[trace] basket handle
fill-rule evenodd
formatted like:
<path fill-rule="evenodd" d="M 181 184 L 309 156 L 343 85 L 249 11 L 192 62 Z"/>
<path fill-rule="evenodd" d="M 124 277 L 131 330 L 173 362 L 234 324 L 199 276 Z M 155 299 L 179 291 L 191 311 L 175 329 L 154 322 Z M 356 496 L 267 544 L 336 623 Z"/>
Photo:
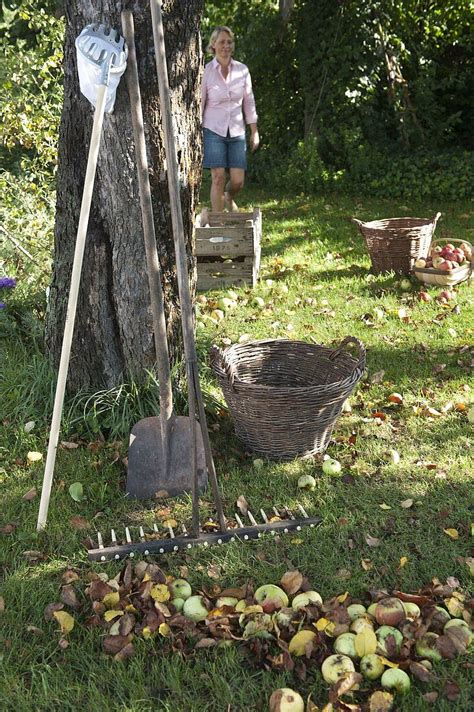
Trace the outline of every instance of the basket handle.
<path fill-rule="evenodd" d="M 236 376 L 234 364 L 225 361 L 224 355 L 224 351 L 216 345 L 212 345 L 209 351 L 211 366 L 214 370 L 219 371 L 221 375 L 227 378 L 232 388 L 234 387 L 234 381 Z"/>
<path fill-rule="evenodd" d="M 350 218 L 351 222 L 352 222 L 357 225 L 360 230 L 362 228 L 360 227 L 364 224 L 363 221 L 360 220 L 354 217 L 352 217 Z"/>
<path fill-rule="evenodd" d="M 348 336 L 343 339 L 338 348 L 333 351 L 329 357 L 332 361 L 333 360 L 338 357 L 342 352 L 347 344 L 352 343 L 357 347 L 358 353 L 358 362 L 357 366 L 362 372 L 365 368 L 366 356 L 366 351 L 364 346 L 360 340 L 352 336 Z"/>

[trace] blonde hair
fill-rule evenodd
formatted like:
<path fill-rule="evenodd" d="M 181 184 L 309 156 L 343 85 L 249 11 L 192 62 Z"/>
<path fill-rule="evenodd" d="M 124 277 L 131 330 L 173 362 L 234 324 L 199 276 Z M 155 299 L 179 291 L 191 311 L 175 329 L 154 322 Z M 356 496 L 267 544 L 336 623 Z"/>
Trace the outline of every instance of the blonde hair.
<path fill-rule="evenodd" d="M 226 26 L 219 26 L 214 29 L 211 35 L 206 50 L 210 53 L 214 55 L 215 53 L 214 45 L 217 39 L 218 35 L 222 32 L 227 33 L 230 37 L 234 46 L 235 38 L 234 34 L 230 28 Z"/>

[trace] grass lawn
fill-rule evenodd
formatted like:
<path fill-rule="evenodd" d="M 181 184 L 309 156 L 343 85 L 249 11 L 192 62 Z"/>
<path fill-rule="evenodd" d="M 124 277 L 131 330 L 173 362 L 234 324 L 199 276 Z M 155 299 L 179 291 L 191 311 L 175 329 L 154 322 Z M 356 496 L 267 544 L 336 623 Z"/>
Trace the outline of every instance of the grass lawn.
<path fill-rule="evenodd" d="M 417 285 L 403 293 L 394 274 L 373 276 L 361 236 L 348 218 L 353 215 L 363 219 L 411 214 L 425 217 L 443 212 L 435 236 L 474 240 L 473 205 L 410 204 L 352 199 L 345 197 L 274 199 L 257 191 L 249 196 L 263 211 L 263 259 L 260 282 L 255 290 L 237 289 L 237 305 L 220 320 L 210 316 L 223 292 L 207 293 L 208 303 L 199 305 L 197 338 L 216 465 L 228 516 L 232 516 L 237 498 L 243 493 L 253 510 L 301 502 L 310 514 L 322 516 L 322 525 L 301 534 L 160 557 L 160 566 L 173 576 L 185 572 L 193 588 L 278 582 L 286 570 L 298 568 L 325 598 L 345 591 L 364 600 L 368 590 L 385 588 L 411 592 L 437 578 L 456 577 L 465 591 L 470 588 L 471 523 L 473 519 L 472 428 L 461 405 L 474 402 L 472 375 L 474 320 L 472 288 L 464 284 L 455 289 L 456 299 L 443 306 L 435 299 L 441 288 L 427 288 L 433 299 L 427 303 L 417 300 Z M 1 562 L 1 639 L 0 708 L 4 710 L 68 710 L 196 712 L 264 712 L 270 692 L 280 686 L 293 687 L 321 707 L 328 701 L 328 688 L 317 671 L 298 681 L 291 673 L 260 670 L 245 659 L 238 644 L 219 651 L 198 651 L 192 658 L 162 654 L 158 639 L 137 641 L 135 655 L 126 662 L 116 662 L 102 652 L 100 631 L 83 626 L 80 612 L 67 649 L 60 649 L 56 624 L 43 619 L 44 606 L 59 599 L 63 572 L 73 567 L 83 581 L 91 570 L 115 576 L 123 564 L 90 564 L 82 541 L 97 530 L 152 524 L 170 516 L 182 523 L 191 519 L 188 498 L 139 506 L 124 499 L 125 464 L 129 428 L 141 416 L 142 400 L 132 387 L 96 397 L 95 406 L 84 398 L 67 405 L 62 440 L 80 445 L 76 448 L 61 447 L 58 453 L 47 532 L 37 536 L 35 529 L 44 462 L 28 464 L 27 453 L 35 450 L 45 455 L 55 382 L 41 352 L 37 322 L 27 314 L 36 287 L 21 285 L 28 268 L 14 253 L 6 274 L 19 274 L 18 293 L 26 306 L 20 324 L 2 316 L 0 404 Z M 367 348 L 367 374 L 350 399 L 352 410 L 339 418 L 327 453 L 342 462 L 344 478 L 322 475 L 321 460 L 284 463 L 265 461 L 261 469 L 235 438 L 230 418 L 215 405 L 221 398 L 206 360 L 209 346 L 238 340 L 244 333 L 255 339 L 279 336 L 335 344 L 348 334 L 358 337 Z M 436 683 L 414 683 L 409 695 L 396 699 L 396 710 L 468 710 L 472 670 L 467 656 L 435 665 Z M 304 493 L 297 488 L 298 477 L 305 472 L 316 476 L 316 490 Z M 452 702 L 441 693 L 447 679 L 458 683 L 461 694 Z M 77 480 L 83 484 L 85 499 L 75 503 L 67 489 Z M 440 693 L 434 705 L 422 696 L 433 689 Z M 210 492 L 203 499 L 203 510 L 213 514 Z M 84 530 L 71 525 L 71 517 L 85 518 Z M 393 404 L 387 397 L 394 392 L 402 394 L 402 404 Z M 401 455 L 397 465 L 386 454 L 392 448 Z M 265 306 L 256 306 L 253 297 L 262 296 Z M 39 495 L 23 499 L 33 487 Z M 445 530 L 456 529 L 457 538 L 450 537 Z M 83 585 L 78 588 L 86 609 Z"/>

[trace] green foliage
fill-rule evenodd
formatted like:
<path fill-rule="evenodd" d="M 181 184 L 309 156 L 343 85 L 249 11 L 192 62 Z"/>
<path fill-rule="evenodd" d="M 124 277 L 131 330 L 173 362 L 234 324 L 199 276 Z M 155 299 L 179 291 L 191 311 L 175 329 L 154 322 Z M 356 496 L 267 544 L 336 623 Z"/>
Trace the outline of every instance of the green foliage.
<path fill-rule="evenodd" d="M 0 116 L 1 120 L 0 137 L 4 159 L 12 166 L 27 168 L 21 158 L 37 159 L 34 165 L 35 173 L 51 173 L 56 163 L 58 129 L 62 102 L 62 37 L 64 30 L 64 23 L 51 14 L 45 3 L 40 6 L 36 3 L 21 0 L 4 6 L 0 31 L 0 46 L 4 58 L 0 78 Z"/>

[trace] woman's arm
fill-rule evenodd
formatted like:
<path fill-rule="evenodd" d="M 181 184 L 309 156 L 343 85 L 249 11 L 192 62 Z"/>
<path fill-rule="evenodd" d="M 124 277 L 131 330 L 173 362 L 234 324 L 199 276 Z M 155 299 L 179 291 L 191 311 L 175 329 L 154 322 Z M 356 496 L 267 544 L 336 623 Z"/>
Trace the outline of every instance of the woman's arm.
<path fill-rule="evenodd" d="M 203 118 L 204 114 L 205 107 L 207 99 L 207 66 L 206 66 L 203 74 L 201 86 L 201 118 Z"/>
<path fill-rule="evenodd" d="M 250 137 L 250 146 L 252 151 L 254 151 L 258 148 L 259 142 L 259 135 L 257 127 L 257 122 L 258 116 L 256 110 L 255 98 L 253 93 L 250 72 L 247 70 L 244 92 L 243 99 L 243 109 L 245 116 L 246 123 L 249 125 L 251 134 Z"/>

